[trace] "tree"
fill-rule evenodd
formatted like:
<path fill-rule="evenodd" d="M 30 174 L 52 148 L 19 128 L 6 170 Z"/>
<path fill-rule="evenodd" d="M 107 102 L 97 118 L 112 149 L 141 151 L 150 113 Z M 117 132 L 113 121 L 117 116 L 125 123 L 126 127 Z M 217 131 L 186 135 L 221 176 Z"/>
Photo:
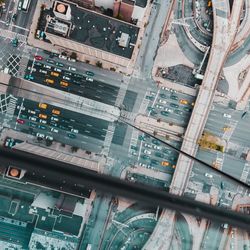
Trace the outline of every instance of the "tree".
<path fill-rule="evenodd" d="M 46 146 L 48 146 L 48 147 L 52 145 L 52 140 L 46 139 L 46 143 L 45 141 Z"/>
<path fill-rule="evenodd" d="M 37 136 L 37 141 L 41 142 L 43 139 L 44 138 L 38 137 Z"/>
<path fill-rule="evenodd" d="M 77 53 L 76 52 L 72 52 L 70 58 L 71 56 L 71 58 L 76 60 L 77 58 Z"/>
<path fill-rule="evenodd" d="M 90 62 L 89 60 L 85 60 L 85 61 L 88 65 Z"/>
<path fill-rule="evenodd" d="M 61 146 L 64 147 L 65 147 L 65 143 L 61 143 Z"/>
<path fill-rule="evenodd" d="M 71 149 L 72 153 L 77 152 L 79 148 L 75 146 L 72 146 Z"/>
<path fill-rule="evenodd" d="M 97 67 L 102 68 L 102 62 L 98 61 L 97 60 L 96 65 Z"/>

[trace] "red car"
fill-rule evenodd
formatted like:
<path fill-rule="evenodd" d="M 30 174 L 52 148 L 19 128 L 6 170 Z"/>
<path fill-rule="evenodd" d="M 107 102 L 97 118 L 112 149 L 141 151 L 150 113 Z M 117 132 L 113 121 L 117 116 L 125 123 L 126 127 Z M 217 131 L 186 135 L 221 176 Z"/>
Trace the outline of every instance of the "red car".
<path fill-rule="evenodd" d="M 26 123 L 25 122 L 25 121 L 21 119 L 17 119 L 17 123 L 22 124 Z"/>
<path fill-rule="evenodd" d="M 37 60 L 42 60 L 44 58 L 42 56 L 36 55 L 35 58 Z"/>

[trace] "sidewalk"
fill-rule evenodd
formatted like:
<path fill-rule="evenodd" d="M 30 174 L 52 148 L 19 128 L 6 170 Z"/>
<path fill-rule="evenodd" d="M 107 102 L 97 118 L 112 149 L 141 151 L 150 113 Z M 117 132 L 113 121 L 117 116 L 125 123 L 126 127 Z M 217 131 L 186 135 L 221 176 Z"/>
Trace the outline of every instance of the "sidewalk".
<path fill-rule="evenodd" d="M 54 159 L 76 165 L 80 167 L 88 168 L 88 169 L 102 173 L 104 169 L 105 162 L 106 160 L 102 157 L 98 155 L 93 154 L 89 155 L 83 150 L 79 148 L 76 152 L 72 153 L 70 145 L 65 145 L 65 147 L 62 146 L 61 143 L 53 141 L 52 145 L 48 147 L 45 145 L 37 142 L 36 137 L 20 132 L 15 131 L 11 129 L 3 129 L 2 134 L 1 132 L 0 139 L 2 145 L 5 138 L 8 137 L 25 141 L 21 143 L 14 146 L 14 148 L 24 151 L 40 155 L 46 157 Z"/>
<path fill-rule="evenodd" d="M 159 123 L 156 119 L 152 118 L 142 115 L 138 115 L 135 119 L 135 126 L 137 126 L 147 132 L 151 134 L 156 134 L 159 136 L 164 137 L 164 141 L 168 136 L 170 138 L 168 139 L 178 140 L 178 141 L 182 140 L 182 136 L 184 135 L 185 130 L 184 128 L 177 125 L 171 124 L 166 122 L 160 121 Z"/>
<path fill-rule="evenodd" d="M 121 179 L 125 179 L 126 175 L 126 174 L 129 170 L 130 173 L 142 174 L 143 172 L 143 175 L 154 178 L 160 180 L 165 181 L 169 181 L 171 179 L 171 175 L 160 171 L 158 170 L 150 169 L 144 168 L 146 167 L 136 166 L 138 167 L 130 168 L 132 167 L 126 168 L 124 169 L 121 174 Z"/>
<path fill-rule="evenodd" d="M 69 110 L 75 112 L 94 117 L 104 120 L 113 122 L 113 121 L 117 120 L 120 115 L 120 111 L 119 108 L 103 103 L 96 101 L 83 97 L 49 87 L 44 85 L 38 84 L 34 82 L 30 82 L 25 80 L 21 80 L 20 87 L 17 94 L 14 95 L 32 100 L 36 102 L 45 102 L 49 104 Z M 32 90 L 32 92 L 29 91 Z"/>

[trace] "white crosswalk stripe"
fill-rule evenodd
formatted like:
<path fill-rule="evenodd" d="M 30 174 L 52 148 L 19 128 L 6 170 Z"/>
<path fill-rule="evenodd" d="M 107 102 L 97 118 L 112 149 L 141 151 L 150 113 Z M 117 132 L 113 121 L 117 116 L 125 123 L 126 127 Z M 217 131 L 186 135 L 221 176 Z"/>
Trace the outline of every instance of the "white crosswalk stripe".
<path fill-rule="evenodd" d="M 0 36 L 4 38 L 7 38 L 13 40 L 15 38 L 17 38 L 19 42 L 24 43 L 28 42 L 27 41 L 27 36 L 17 33 L 14 32 L 9 30 L 1 29 L 0 30 Z"/>

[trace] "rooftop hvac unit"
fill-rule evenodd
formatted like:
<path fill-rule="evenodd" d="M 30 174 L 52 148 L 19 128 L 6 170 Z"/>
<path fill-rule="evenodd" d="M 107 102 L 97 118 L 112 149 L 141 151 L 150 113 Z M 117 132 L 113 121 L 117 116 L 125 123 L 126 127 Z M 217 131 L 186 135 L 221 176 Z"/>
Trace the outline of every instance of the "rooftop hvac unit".
<path fill-rule="evenodd" d="M 55 31 L 62 34 L 67 35 L 68 29 L 69 29 L 68 25 L 64 24 L 65 23 L 56 22 L 54 25 L 54 31 Z"/>

